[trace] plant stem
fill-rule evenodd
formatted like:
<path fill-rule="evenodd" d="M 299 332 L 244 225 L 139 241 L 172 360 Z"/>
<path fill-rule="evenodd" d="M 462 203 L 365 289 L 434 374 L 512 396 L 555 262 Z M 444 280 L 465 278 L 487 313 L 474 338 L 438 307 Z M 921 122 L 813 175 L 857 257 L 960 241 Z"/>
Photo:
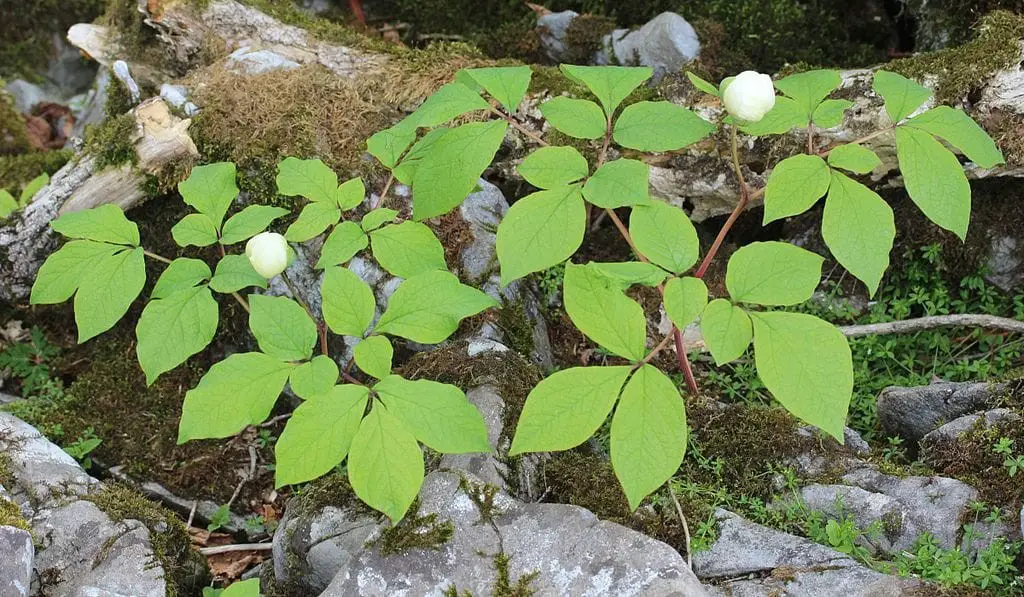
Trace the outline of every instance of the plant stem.
<path fill-rule="evenodd" d="M 809 121 L 807 128 L 807 154 L 814 154 L 814 136 L 813 123 Z"/>
<path fill-rule="evenodd" d="M 167 258 L 144 249 L 144 255 L 153 259 L 167 264 L 171 264 L 172 260 Z"/>
<path fill-rule="evenodd" d="M 667 347 L 672 338 L 672 334 L 669 334 L 653 349 L 639 362 L 634 366 L 634 370 L 639 368 L 643 365 L 648 363 L 663 350 Z"/>
<path fill-rule="evenodd" d="M 855 144 L 861 144 L 881 136 L 895 129 L 895 127 L 892 127 L 883 129 L 846 143 L 842 143 L 834 146 L 826 150 L 819 151 L 818 155 L 823 158 L 827 157 L 831 152 L 833 150 L 844 145 Z"/>
<path fill-rule="evenodd" d="M 371 206 L 371 210 L 378 209 L 376 208 L 380 207 L 389 191 L 395 179 L 393 172 L 389 172 L 389 175 L 384 186 L 377 199 Z"/>
<path fill-rule="evenodd" d="M 739 201 L 720 231 L 694 276 L 699 279 L 705 275 L 708 268 L 720 249 L 726 236 L 751 199 L 763 194 L 763 189 L 752 195 L 747 187 L 739 160 L 738 147 L 737 128 L 733 126 L 731 138 L 733 167 L 739 184 L 740 192 Z"/>
<path fill-rule="evenodd" d="M 688 390 L 693 397 L 697 398 L 701 395 L 689 360 L 687 351 L 681 331 L 677 327 L 673 326 L 673 334 L 678 361 L 686 382 Z"/>
<path fill-rule="evenodd" d="M 500 117 L 507 122 L 511 126 L 516 129 L 535 142 L 542 146 L 548 146 L 549 143 L 533 132 L 518 122 L 510 115 L 503 112 L 492 106 L 491 109 L 492 113 Z"/>

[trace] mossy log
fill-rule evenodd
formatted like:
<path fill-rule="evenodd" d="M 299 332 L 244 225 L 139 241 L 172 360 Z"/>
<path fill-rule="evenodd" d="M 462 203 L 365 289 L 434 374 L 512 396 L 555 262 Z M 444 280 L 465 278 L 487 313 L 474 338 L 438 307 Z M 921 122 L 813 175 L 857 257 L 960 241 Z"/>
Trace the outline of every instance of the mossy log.
<path fill-rule="evenodd" d="M 189 120 L 175 117 L 161 98 L 152 98 L 137 106 L 129 115 L 134 118 L 135 129 L 125 141 L 133 148 L 134 158 L 127 163 L 103 167 L 104 159 L 94 151 L 87 149 L 58 171 L 25 209 L 12 215 L 0 230 L 0 300 L 13 302 L 27 299 L 37 271 L 45 259 L 57 246 L 57 239 L 48 224 L 61 214 L 91 208 L 110 203 L 128 210 L 147 198 L 146 186 L 151 177 L 184 160 L 191 160 L 198 156 L 197 148 L 188 134 Z"/>

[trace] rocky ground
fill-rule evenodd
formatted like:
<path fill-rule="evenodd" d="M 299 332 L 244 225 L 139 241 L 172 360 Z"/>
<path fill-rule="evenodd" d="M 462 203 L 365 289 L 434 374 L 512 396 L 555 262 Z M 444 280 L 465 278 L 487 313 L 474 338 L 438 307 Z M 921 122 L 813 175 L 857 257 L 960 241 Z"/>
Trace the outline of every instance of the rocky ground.
<path fill-rule="evenodd" d="M 243 312 L 224 300 L 218 341 L 150 387 L 135 362 L 134 323 L 141 305 L 109 334 L 76 347 L 71 306 L 27 307 L 26 295 L 38 266 L 59 243 L 47 224 L 60 211 L 109 201 L 123 206 L 161 253 L 179 256 L 166 230 L 185 210 L 173 188 L 190 164 L 232 159 L 243 173 L 241 202 L 293 205 L 273 192 L 273 167 L 282 155 L 320 156 L 344 178 L 361 174 L 373 190 L 383 178 L 363 155 L 364 138 L 396 121 L 462 67 L 490 64 L 492 59 L 463 42 L 411 50 L 396 44 L 388 24 L 363 34 L 280 1 L 114 2 L 98 22 L 73 27 L 40 80 L 10 71 L 0 113 L 0 186 L 14 192 L 43 171 L 52 177 L 28 207 L 0 225 L 0 458 L 0 595 L 198 595 L 241 578 L 260 578 L 266 595 L 1011 595 L 1024 593 L 1024 380 L 1024 337 L 963 327 L 852 339 L 857 381 L 844 447 L 804 427 L 771 404 L 748 359 L 721 370 L 694 354 L 703 396 L 686 398 L 692 435 L 685 464 L 670 482 L 632 514 L 611 471 L 603 434 L 573 452 L 507 458 L 511 434 L 528 390 L 549 370 L 599 358 L 561 310 L 558 267 L 499 291 L 493 232 L 511 203 L 528 192 L 513 168 L 530 147 L 529 139 L 512 132 L 476 190 L 456 212 L 432 221 L 453 272 L 500 299 L 502 309 L 466 321 L 453 340 L 441 346 L 401 345 L 397 359 L 403 376 L 456 383 L 483 414 L 494 451 L 490 456 L 432 456 L 415 510 L 396 526 L 359 503 L 340 472 L 299 488 L 273 488 L 273 447 L 291 403 L 280 404 L 272 422 L 230 440 L 175 443 L 183 394 L 214 361 L 251 346 Z M 966 244 L 941 234 L 915 212 L 892 170 L 893 147 L 873 146 L 888 163 L 869 181 L 895 207 L 900 230 L 892 270 L 875 300 L 868 302 L 836 268 L 807 309 L 840 325 L 881 323 L 913 316 L 969 312 L 1024 319 L 1024 215 L 1021 209 L 1024 17 L 999 11 L 972 29 L 951 3 L 910 3 L 919 49 L 934 51 L 886 67 L 924 78 L 942 101 L 964 107 L 997 139 L 1009 163 L 993 171 L 970 170 L 976 212 Z M 742 59 L 722 50 L 712 32 L 730 26 L 730 15 L 711 1 L 700 15 L 612 15 L 613 19 L 550 11 L 527 14 L 530 47 L 515 57 L 539 62 L 521 123 L 548 138 L 558 133 L 540 128 L 537 105 L 549 96 L 580 92 L 554 74 L 552 61 L 636 61 L 656 67 L 661 82 L 640 94 L 690 105 L 712 117 L 720 111 L 678 75 L 683 64 L 711 74 L 740 59 L 774 71 L 776 57 L 741 44 Z M 702 148 L 665 157 L 652 167 L 651 194 L 687 208 L 707 244 L 737 200 L 727 160 Z M 782 239 L 828 254 L 817 232 L 819 211 L 761 230 L 759 205 L 741 218 L 728 251 L 749 240 Z M 866 90 L 867 70 L 844 70 L 844 90 L 860 103 L 839 128 L 821 132 L 823 143 L 860 136 L 882 103 Z M 906 48 L 902 19 L 880 38 L 854 35 L 843 43 L 852 66 L 866 67 Z M 744 142 L 742 159 L 749 181 L 758 186 L 793 139 Z M 627 260 L 630 251 L 607 221 L 590 231 L 581 259 Z M 306 302 L 319 311 L 315 245 L 288 270 Z M 399 281 L 358 257 L 348 266 L 373 287 L 382 308 Z M 392 27 L 410 45 L 429 39 L 424 8 L 394 3 L 397 14 L 423 17 L 418 27 Z M 837 57 L 823 50 L 802 57 L 833 65 Z M 486 47 L 477 28 L 457 34 Z M 885 14 L 882 3 L 866 2 L 865 15 Z M 709 286 L 722 285 L 722 272 L 711 271 Z M 344 354 L 346 338 L 331 339 Z"/>

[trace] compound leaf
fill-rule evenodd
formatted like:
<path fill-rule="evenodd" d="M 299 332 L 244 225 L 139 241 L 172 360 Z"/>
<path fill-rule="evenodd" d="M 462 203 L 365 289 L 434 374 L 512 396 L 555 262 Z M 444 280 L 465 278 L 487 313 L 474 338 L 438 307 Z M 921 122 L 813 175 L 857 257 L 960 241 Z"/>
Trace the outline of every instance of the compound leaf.
<path fill-rule="evenodd" d="M 775 106 L 758 122 L 741 126 L 741 130 L 751 136 L 761 136 L 775 134 L 784 134 L 795 128 L 805 128 L 809 122 L 809 117 L 799 102 L 790 98 L 781 96 L 776 98 Z"/>
<path fill-rule="evenodd" d="M 83 239 L 133 246 L 137 246 L 141 243 L 137 225 L 126 218 L 121 208 L 113 204 L 106 204 L 95 208 L 64 214 L 51 223 L 51 227 L 57 232 L 68 238 Z"/>
<path fill-rule="evenodd" d="M 389 375 L 372 387 L 388 411 L 404 423 L 418 441 L 439 452 L 448 454 L 478 452 L 491 452 L 487 428 L 480 413 L 457 386 L 426 380 L 409 381 L 397 375 Z"/>
<path fill-rule="evenodd" d="M 630 95 L 634 90 L 652 76 L 653 70 L 648 67 L 584 66 L 561 64 L 560 68 L 565 75 L 571 79 L 585 85 L 598 99 L 602 105 L 606 114 L 611 116 L 624 99 Z"/>
<path fill-rule="evenodd" d="M 267 289 L 267 280 L 254 270 L 248 258 L 244 255 L 227 255 L 218 262 L 214 275 L 210 282 L 210 287 L 217 292 L 227 294 L 251 286 Z"/>
<path fill-rule="evenodd" d="M 691 277 L 671 278 L 664 286 L 664 302 L 665 312 L 678 329 L 683 330 L 703 313 L 708 303 L 708 290 L 706 284 L 700 279 Z"/>
<path fill-rule="evenodd" d="M 377 208 L 364 215 L 360 222 L 361 229 L 365 232 L 370 232 L 387 223 L 393 222 L 399 214 L 397 210 L 386 208 Z"/>
<path fill-rule="evenodd" d="M 329 472 L 345 458 L 360 426 L 369 396 L 368 388 L 354 385 L 336 385 L 316 399 L 304 402 L 293 413 L 275 446 L 275 483 L 276 487 L 313 480 Z"/>
<path fill-rule="evenodd" d="M 321 234 L 328 228 L 338 223 L 341 217 L 341 211 L 334 202 L 313 202 L 307 204 L 300 213 L 299 218 L 289 226 L 285 233 L 286 240 L 293 242 L 305 242 Z"/>
<path fill-rule="evenodd" d="M 790 75 L 775 82 L 775 87 L 791 98 L 797 101 L 806 116 L 810 118 L 816 109 L 829 94 L 839 86 L 841 79 L 839 72 L 834 70 L 812 70 Z"/>
<path fill-rule="evenodd" d="M 215 230 L 219 230 L 225 215 L 232 202 L 239 195 L 239 190 L 236 184 L 236 168 L 234 163 L 228 162 L 218 162 L 193 168 L 188 178 L 178 184 L 178 189 L 186 204 L 190 205 L 202 214 L 208 217 Z"/>
<path fill-rule="evenodd" d="M 208 265 L 201 260 L 188 258 L 177 258 L 171 262 L 158 278 L 150 297 L 156 299 L 163 299 L 178 291 L 191 288 L 203 281 L 209 280 L 212 274 Z"/>
<path fill-rule="evenodd" d="M 460 283 L 457 277 L 447 271 L 435 270 L 416 275 L 402 282 L 390 298 L 387 307 L 376 328 L 376 333 L 387 333 L 425 344 L 434 344 L 447 339 L 457 328 L 462 319 L 497 306 L 497 301 L 479 290 Z"/>
<path fill-rule="evenodd" d="M 399 224 L 388 225 L 370 233 L 371 250 L 375 259 L 384 269 L 393 275 L 404 278 L 408 278 L 420 273 L 433 270 L 447 270 L 443 247 L 431 229 L 420 222 L 406 221 Z"/>
<path fill-rule="evenodd" d="M 368 505 L 384 513 L 394 522 L 400 520 L 405 514 L 417 495 L 424 477 L 424 464 L 421 450 L 410 430 L 398 419 L 385 408 L 377 404 L 362 421 L 350 447 L 348 459 L 348 472 L 352 487 L 358 497 Z"/>
<path fill-rule="evenodd" d="M 293 157 L 288 157 L 278 164 L 278 169 L 276 181 L 279 193 L 286 196 L 301 196 L 311 201 L 329 204 L 336 204 L 335 197 L 338 186 L 338 181 L 336 173 L 319 159 L 300 159 Z"/>
<path fill-rule="evenodd" d="M 249 326 L 260 348 L 264 353 L 286 361 L 298 361 L 310 358 L 317 339 L 317 326 L 304 309 L 294 300 L 284 297 L 274 297 L 254 294 L 249 297 L 250 310 L 249 317 Z"/>
<path fill-rule="evenodd" d="M 466 113 L 479 110 L 489 110 L 491 105 L 475 91 L 460 82 L 453 82 L 443 86 L 425 100 L 421 106 L 409 117 L 418 127 L 424 127 L 428 128 L 438 126 Z"/>
<path fill-rule="evenodd" d="M 633 104 L 624 108 L 615 123 L 613 137 L 616 142 L 625 147 L 642 151 L 664 152 L 677 150 L 687 146 L 707 136 L 715 130 L 715 126 L 693 112 L 670 102 L 664 101 L 655 102 L 645 101 Z"/>
<path fill-rule="evenodd" d="M 869 173 L 882 164 L 880 158 L 872 151 L 858 144 L 845 144 L 832 149 L 828 157 L 828 164 L 835 168 L 841 168 L 854 173 L 863 174 Z"/>
<path fill-rule="evenodd" d="M 848 100 L 834 99 L 829 99 L 822 102 L 813 112 L 812 120 L 819 128 L 828 129 L 840 126 L 843 122 L 846 111 L 854 105 L 854 102 Z"/>
<path fill-rule="evenodd" d="M 970 160 L 983 168 L 991 168 L 1005 162 L 1003 155 L 991 137 L 972 119 L 962 110 L 946 106 L 938 106 L 908 121 L 906 125 L 932 134 L 943 139 L 959 150 Z"/>
<path fill-rule="evenodd" d="M 39 270 L 30 295 L 30 304 L 54 304 L 66 301 L 75 293 L 84 277 L 92 272 L 96 264 L 118 251 L 123 250 L 121 246 L 86 240 L 74 240 L 66 244 L 48 257 Z"/>
<path fill-rule="evenodd" d="M 91 263 L 93 269 L 83 274 L 74 299 L 75 318 L 78 330 L 78 342 L 82 343 L 114 326 L 127 311 L 129 307 L 142 290 L 146 279 L 146 274 L 143 249 L 139 247 L 104 256 Z"/>
<path fill-rule="evenodd" d="M 327 355 L 318 355 L 309 361 L 298 366 L 290 373 L 289 382 L 291 389 L 296 395 L 305 400 L 311 400 L 329 392 L 335 388 L 339 375 L 338 365 Z"/>
<path fill-rule="evenodd" d="M 526 93 L 532 76 L 532 71 L 529 66 L 521 66 L 517 67 L 494 67 L 469 69 L 465 71 L 471 78 L 502 104 L 509 113 L 515 112 Z"/>
<path fill-rule="evenodd" d="M 513 204 L 497 227 L 496 250 L 500 265 L 500 280 L 502 287 L 530 273 L 544 270 L 569 258 L 582 244 L 586 226 L 586 208 L 578 185 L 556 189 L 540 191 L 524 197 Z"/>
<path fill-rule="evenodd" d="M 217 229 L 212 220 L 205 214 L 200 213 L 186 215 L 171 228 L 172 237 L 178 246 L 185 247 L 192 245 L 202 247 L 214 244 L 218 241 Z"/>
<path fill-rule="evenodd" d="M 363 231 L 358 224 L 350 221 L 344 221 L 335 227 L 327 238 L 322 247 L 319 259 L 316 265 L 317 270 L 332 266 L 342 264 L 350 260 L 360 251 L 367 247 L 369 243 L 369 238 Z"/>
<path fill-rule="evenodd" d="M 873 90 L 884 98 L 885 108 L 892 122 L 897 124 L 914 112 L 931 97 L 932 91 L 907 78 L 897 74 L 885 71 L 875 71 L 873 82 Z"/>
<path fill-rule="evenodd" d="M 221 243 L 226 245 L 244 241 L 264 231 L 273 220 L 289 213 L 287 209 L 263 205 L 251 205 L 229 218 L 224 224 L 221 237 Z"/>
<path fill-rule="evenodd" d="M 372 335 L 359 342 L 354 349 L 354 360 L 359 369 L 377 379 L 383 379 L 391 373 L 394 350 L 389 339 L 383 336 Z"/>
<path fill-rule="evenodd" d="M 137 344 L 136 351 L 140 365 L 146 375 L 147 384 L 152 384 L 159 375 L 176 367 L 209 345 L 215 335 L 219 318 L 218 306 L 207 286 L 198 286 L 179 290 L 163 298 L 150 301 L 143 311 L 136 327 Z"/>
<path fill-rule="evenodd" d="M 616 282 L 621 290 L 625 290 L 637 283 L 647 286 L 655 287 L 661 284 L 668 275 L 666 271 L 650 263 L 638 262 L 617 262 L 607 263 L 591 262 L 586 266 Z"/>
<path fill-rule="evenodd" d="M 566 312 L 577 328 L 602 347 L 620 356 L 636 362 L 645 357 L 646 321 L 643 310 L 637 302 L 626 296 L 613 280 L 586 266 L 569 263 L 566 267 L 564 282 L 564 300 Z"/>
<path fill-rule="evenodd" d="M 653 201 L 648 204 L 635 206 L 630 216 L 629 232 L 637 248 L 647 259 L 675 274 L 685 271 L 695 264 L 699 255 L 699 243 L 696 231 L 691 221 L 681 209 L 660 201 Z"/>

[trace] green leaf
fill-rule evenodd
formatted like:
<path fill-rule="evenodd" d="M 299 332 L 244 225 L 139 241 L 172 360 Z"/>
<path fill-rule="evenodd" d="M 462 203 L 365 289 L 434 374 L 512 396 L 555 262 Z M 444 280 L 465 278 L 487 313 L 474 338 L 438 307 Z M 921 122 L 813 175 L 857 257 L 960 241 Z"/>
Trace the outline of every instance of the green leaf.
<path fill-rule="evenodd" d="M 276 182 L 279 194 L 287 196 L 303 196 L 311 201 L 336 205 L 335 198 L 338 186 L 338 181 L 336 173 L 319 159 L 300 159 L 293 157 L 288 157 L 278 164 Z"/>
<path fill-rule="evenodd" d="M 146 375 L 147 384 L 152 384 L 159 375 L 176 367 L 209 345 L 215 335 L 219 318 L 218 306 L 207 286 L 199 286 L 177 291 L 164 298 L 150 301 L 143 311 L 136 327 L 137 344 L 136 351 L 140 365 Z"/>
<path fill-rule="evenodd" d="M 304 309 L 294 300 L 284 297 L 274 297 L 254 294 L 249 297 L 250 309 L 249 326 L 261 350 L 265 353 L 285 361 L 297 361 L 309 359 L 317 339 L 317 326 Z"/>
<path fill-rule="evenodd" d="M 932 91 L 898 74 L 880 70 L 874 73 L 873 90 L 883 97 L 885 102 L 885 108 L 892 122 L 897 124 L 914 112 L 931 97 Z"/>
<path fill-rule="evenodd" d="M 799 154 L 788 158 L 779 163 L 770 174 L 765 190 L 763 223 L 766 224 L 776 220 L 801 214 L 809 209 L 827 192 L 830 182 L 830 169 L 824 160 L 816 155 Z"/>
<path fill-rule="evenodd" d="M 54 304 L 66 301 L 74 294 L 83 278 L 92 273 L 98 263 L 111 256 L 116 252 L 122 250 L 121 246 L 84 240 L 70 241 L 48 257 L 39 270 L 30 295 L 30 304 Z"/>
<path fill-rule="evenodd" d="M 172 237 L 177 244 L 182 247 L 194 246 L 203 247 L 215 244 L 218 240 L 217 229 L 212 220 L 206 214 L 188 214 L 174 225 L 171 230 Z"/>
<path fill-rule="evenodd" d="M 648 182 L 649 176 L 649 166 L 637 160 L 622 158 L 603 164 L 587 181 L 583 189 L 583 195 L 589 202 L 598 207 L 614 209 L 619 207 L 646 204 L 650 202 Z"/>
<path fill-rule="evenodd" d="M 801 420 L 820 428 L 840 442 L 844 443 L 844 429 L 853 386 L 853 369 L 850 348 L 844 335 L 831 324 L 807 314 L 779 312 L 753 313 L 755 363 L 759 376 L 767 388 L 784 407 Z"/>
<path fill-rule="evenodd" d="M 636 150 L 660 152 L 677 150 L 692 144 L 707 136 L 715 130 L 715 126 L 693 112 L 670 102 L 664 101 L 656 102 L 644 101 L 630 105 L 623 109 L 614 126 L 614 140 L 622 146 Z"/>
<path fill-rule="evenodd" d="M 249 425 L 256 425 L 266 420 L 283 388 L 294 365 L 264 354 L 255 353 L 236 353 L 213 365 L 200 381 L 197 387 L 186 393 L 179 426 L 178 443 L 181 444 L 194 439 L 221 438 L 235 435 Z"/>
<path fill-rule="evenodd" d="M 497 227 L 496 250 L 501 270 L 500 275 L 502 287 L 530 273 L 544 270 L 569 258 L 582 244 L 586 226 L 586 209 L 579 185 L 533 193 L 515 202 Z"/>
<path fill-rule="evenodd" d="M 699 243 L 695 228 L 684 212 L 680 209 L 660 201 L 654 201 L 649 204 L 635 206 L 630 216 L 629 232 L 638 250 L 652 262 L 676 274 L 685 271 L 695 264 L 699 255 Z"/>
<path fill-rule="evenodd" d="M 752 340 L 752 324 L 750 318 L 744 310 L 734 305 L 725 299 L 715 299 L 708 304 L 701 316 L 701 330 L 704 341 L 718 366 L 731 362 L 742 356 Z"/>
<path fill-rule="evenodd" d="M 414 145 L 393 170 L 396 179 L 407 185 L 412 185 L 417 170 L 424 157 L 430 154 L 437 142 L 453 129 L 441 127 L 429 131 Z"/>
<path fill-rule="evenodd" d="M 336 226 L 327 238 L 321 249 L 320 257 L 316 265 L 317 270 L 347 262 L 359 252 L 368 246 L 369 238 L 355 222 L 345 221 Z"/>
<path fill-rule="evenodd" d="M 624 490 L 632 510 L 636 509 L 644 498 L 658 488 L 678 470 L 684 457 L 687 441 L 686 416 L 682 398 L 672 381 L 658 369 L 650 365 L 643 365 L 630 379 L 623 391 L 611 423 L 611 457 L 613 468 Z"/>
<path fill-rule="evenodd" d="M 740 127 L 744 133 L 754 136 L 761 136 L 786 133 L 795 128 L 805 128 L 809 122 L 808 114 L 804 112 L 802 105 L 798 101 L 782 96 L 776 98 L 775 104 L 771 111 L 761 120 L 755 123 L 744 125 Z"/>
<path fill-rule="evenodd" d="M 521 66 L 517 67 L 497 67 L 469 69 L 465 71 L 471 78 L 502 104 L 509 113 L 515 112 L 527 92 L 532 75 L 532 71 L 529 66 Z"/>
<path fill-rule="evenodd" d="M 279 488 L 285 485 L 298 484 L 318 478 L 334 469 L 347 455 L 360 426 L 369 396 L 368 388 L 352 385 L 338 385 L 331 388 L 317 399 L 304 402 L 293 413 L 275 446 L 275 486 Z"/>
<path fill-rule="evenodd" d="M 198 284 L 211 278 L 212 274 L 208 265 L 202 260 L 186 258 L 177 258 L 169 264 L 158 279 L 151 294 L 152 299 L 163 299 L 178 291 L 192 288 Z"/>
<path fill-rule="evenodd" d="M 664 281 L 668 274 L 660 268 L 650 263 L 638 262 L 619 262 L 607 263 L 591 262 L 586 265 L 614 282 L 624 291 L 635 284 L 640 284 L 651 287 L 656 287 Z"/>
<path fill-rule="evenodd" d="M 826 129 L 834 128 L 840 126 L 843 122 L 845 116 L 845 112 L 854 105 L 854 102 L 848 100 L 830 99 L 821 103 L 814 111 L 812 117 L 814 124 L 821 128 Z"/>
<path fill-rule="evenodd" d="M 503 139 L 508 126 L 505 121 L 469 123 L 453 129 L 439 139 L 430 152 L 422 160 L 417 167 L 412 186 L 414 199 L 413 216 L 417 221 L 445 214 L 460 204 L 477 185 L 477 181 L 485 168 L 490 165 Z"/>
<path fill-rule="evenodd" d="M 260 597 L 260 583 L 259 579 L 251 579 L 249 580 L 235 582 L 221 592 L 219 597 Z"/>
<path fill-rule="evenodd" d="M 821 256 L 791 244 L 775 241 L 751 243 L 742 247 L 731 256 L 727 266 L 726 286 L 733 301 L 770 306 L 792 306 L 810 299 L 821 280 L 821 268 L 824 260 Z"/>
<path fill-rule="evenodd" d="M 683 330 L 703 313 L 708 303 L 708 289 L 703 280 L 691 277 L 671 278 L 664 288 L 664 303 L 666 314 L 679 330 Z"/>
<path fill-rule="evenodd" d="M 263 205 L 251 205 L 234 215 L 225 222 L 222 232 L 221 243 L 227 245 L 247 240 L 252 237 L 264 231 L 272 221 L 289 213 L 287 209 Z"/>
<path fill-rule="evenodd" d="M 135 248 L 102 257 L 92 264 L 92 269 L 84 273 L 75 296 L 74 305 L 75 318 L 78 330 L 78 342 L 82 343 L 111 328 L 118 322 L 141 291 L 145 283 L 146 275 L 143 248 Z"/>
<path fill-rule="evenodd" d="M 932 222 L 947 230 L 954 232 L 961 240 L 965 240 L 970 220 L 971 198 L 970 186 L 959 160 L 929 133 L 909 127 L 900 127 L 896 129 L 897 154 L 906 189 L 912 200 Z"/>
<path fill-rule="evenodd" d="M 193 167 L 188 178 L 178 184 L 178 190 L 186 203 L 208 217 L 215 231 L 219 230 L 228 209 L 232 202 L 240 193 L 235 181 L 236 177 L 236 165 L 228 161 Z"/>
<path fill-rule="evenodd" d="M 352 487 L 358 497 L 368 505 L 386 514 L 394 523 L 402 518 L 416 497 L 424 477 L 424 465 L 422 453 L 414 437 L 407 427 L 384 407 L 376 405 L 363 420 L 352 442 L 348 458 L 348 472 Z"/>
<path fill-rule="evenodd" d="M 893 211 L 880 196 L 865 186 L 838 172 L 832 172 L 833 181 L 826 200 L 822 226 L 822 236 L 836 260 L 855 276 L 867 285 L 870 297 L 875 294 L 882 278 L 889 265 L 889 255 L 892 249 L 896 231 Z"/>
<path fill-rule="evenodd" d="M 0 189 L 0 219 L 6 218 L 11 214 L 18 210 L 20 207 L 18 203 L 10 193 L 4 189 Z"/>
<path fill-rule="evenodd" d="M 564 304 L 567 313 L 577 328 L 602 347 L 620 356 L 635 361 L 643 359 L 645 355 L 646 331 L 646 319 L 642 308 L 638 303 L 624 294 L 613 280 L 588 267 L 569 263 L 566 267 L 564 282 Z"/>
<path fill-rule="evenodd" d="M 24 207 L 28 205 L 33 197 L 44 187 L 49 183 L 50 179 L 49 175 L 45 172 L 26 183 L 21 192 L 18 203 L 20 207 Z"/>
<path fill-rule="evenodd" d="M 335 202 L 344 212 L 353 209 L 361 204 L 365 200 L 366 190 L 363 180 L 359 177 L 348 180 L 343 183 L 336 189 L 335 196 Z"/>
<path fill-rule="evenodd" d="M 491 451 L 487 430 L 482 416 L 475 406 L 468 401 L 464 393 L 457 386 L 426 380 L 410 381 L 396 375 L 389 375 L 372 387 L 388 411 L 404 423 L 418 441 L 439 452 L 449 454 Z"/>
<path fill-rule="evenodd" d="M 375 311 L 375 300 L 372 290 L 358 275 L 343 267 L 329 267 L 325 271 L 321 289 L 323 316 L 330 329 L 337 334 L 361 337 L 372 321 Z"/>
<path fill-rule="evenodd" d="M 290 373 L 289 382 L 292 390 L 296 395 L 305 400 L 311 400 L 329 392 L 336 387 L 339 375 L 338 365 L 327 355 L 317 355 L 311 360 L 298 366 Z"/>
<path fill-rule="evenodd" d="M 466 113 L 481 110 L 489 110 L 491 105 L 475 91 L 461 83 L 453 82 L 445 85 L 425 100 L 423 104 L 409 117 L 418 127 L 428 128 L 438 126 Z"/>
<path fill-rule="evenodd" d="M 218 262 L 214 275 L 210 282 L 210 286 L 214 291 L 225 294 L 237 291 L 245 287 L 254 286 L 261 288 L 267 288 L 267 280 L 256 272 L 245 255 L 227 255 Z"/>
<path fill-rule="evenodd" d="M 289 226 L 285 233 L 286 240 L 293 242 L 305 242 L 321 234 L 328 228 L 338 223 L 341 217 L 341 211 L 335 203 L 314 202 L 306 205 L 300 214 L 299 218 Z"/>
<path fill-rule="evenodd" d="M 882 164 L 881 160 L 873 151 L 858 144 L 851 143 L 839 146 L 831 150 L 828 157 L 828 162 L 832 167 L 844 169 L 859 174 L 865 174 L 869 173 Z"/>
<path fill-rule="evenodd" d="M 402 282 L 390 298 L 385 312 L 376 326 L 376 333 L 387 333 L 425 344 L 435 344 L 448 338 L 457 328 L 461 320 L 498 305 L 497 301 L 477 289 L 461 284 L 456 276 L 446 271 L 436 270 L 419 274 Z"/>
<path fill-rule="evenodd" d="M 527 182 L 541 189 L 549 189 L 563 186 L 577 181 L 587 176 L 589 172 L 587 160 L 575 148 L 566 146 L 550 146 L 539 148 L 524 159 L 517 169 L 520 174 Z"/>
<path fill-rule="evenodd" d="M 699 90 L 716 97 L 720 97 L 720 91 L 715 85 L 703 79 L 691 72 L 687 71 L 686 75 L 692 84 Z"/>
<path fill-rule="evenodd" d="M 361 219 L 360 224 L 364 232 L 370 232 L 387 223 L 393 222 L 399 212 L 395 210 L 387 208 L 376 208 L 368 213 Z"/>
<path fill-rule="evenodd" d="M 577 367 L 559 371 L 542 380 L 529 394 L 520 416 L 508 456 L 513 456 L 527 452 L 547 452 L 571 449 L 583 443 L 598 430 L 609 414 L 631 370 L 629 366 L 606 366 L 602 367 Z"/>
<path fill-rule="evenodd" d="M 598 105 L 592 101 L 565 97 L 556 97 L 542 104 L 540 110 L 545 119 L 556 129 L 570 137 L 582 139 L 597 139 L 605 136 L 608 125 L 606 117 Z"/>
<path fill-rule="evenodd" d="M 370 233 L 371 250 L 375 259 L 384 269 L 393 275 L 404 278 L 409 278 L 420 273 L 433 270 L 447 270 L 443 247 L 431 229 L 422 223 L 409 221 L 388 225 Z"/>
<path fill-rule="evenodd" d="M 390 341 L 383 336 L 372 335 L 359 342 L 354 349 L 354 359 L 357 366 L 365 373 L 377 379 L 383 379 L 391 373 L 393 355 L 394 351 Z"/>
<path fill-rule="evenodd" d="M 834 70 L 813 70 L 787 76 L 775 82 L 775 87 L 798 102 L 806 116 L 810 119 L 815 110 L 828 95 L 840 85 L 841 79 L 839 72 Z"/>
<path fill-rule="evenodd" d="M 972 119 L 962 110 L 944 106 L 939 106 L 909 120 L 906 125 L 932 134 L 943 139 L 959 150 L 970 160 L 982 168 L 990 168 L 1005 163 L 1003 155 L 991 137 Z"/>
<path fill-rule="evenodd" d="M 370 137 L 367 141 L 368 152 L 379 160 L 385 167 L 390 169 L 394 168 L 403 153 L 416 138 L 416 127 L 408 123 L 400 123 L 392 127 L 379 131 Z"/>
<path fill-rule="evenodd" d="M 137 225 L 126 218 L 121 208 L 112 204 L 106 204 L 91 209 L 64 214 L 51 223 L 52 229 L 64 236 L 75 239 L 84 239 L 133 246 L 138 246 L 140 242 L 139 231 Z"/>
<path fill-rule="evenodd" d="M 639 86 L 652 76 L 653 70 L 647 67 L 584 66 L 583 66 L 561 64 L 560 68 L 567 77 L 583 84 L 598 98 L 604 108 L 605 113 L 610 116 L 621 103 L 626 98 Z"/>

